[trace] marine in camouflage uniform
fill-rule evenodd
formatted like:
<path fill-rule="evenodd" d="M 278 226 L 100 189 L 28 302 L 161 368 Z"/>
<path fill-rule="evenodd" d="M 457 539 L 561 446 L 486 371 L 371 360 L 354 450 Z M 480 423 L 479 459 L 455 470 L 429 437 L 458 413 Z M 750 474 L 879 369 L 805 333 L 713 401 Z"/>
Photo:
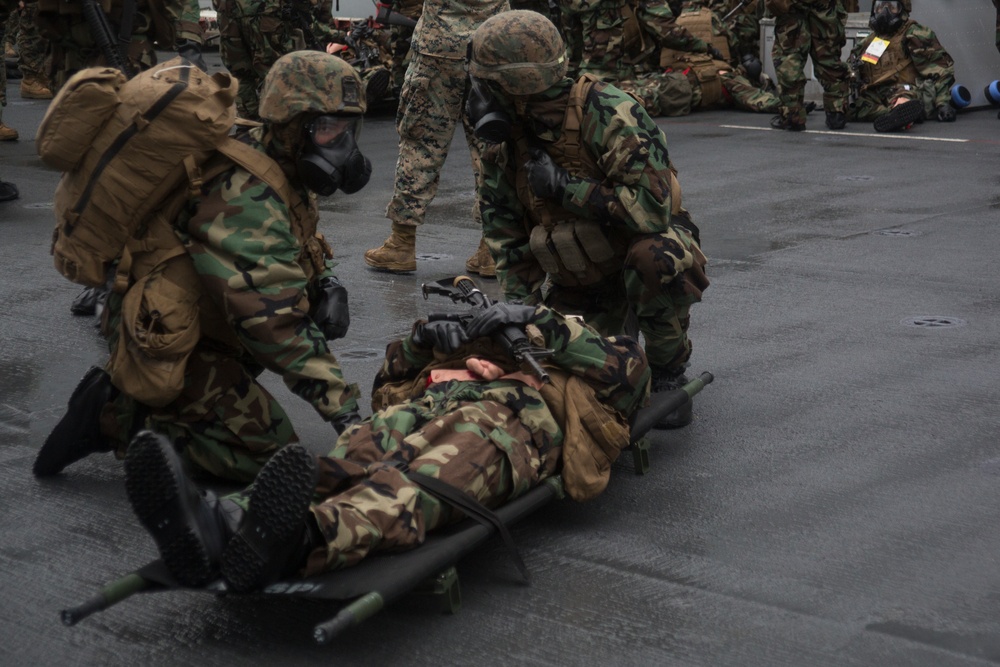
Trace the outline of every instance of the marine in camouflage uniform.
<path fill-rule="evenodd" d="M 38 2 L 27 2 L 20 12 L 15 13 L 18 17 L 17 44 L 19 59 L 19 66 L 23 76 L 20 85 L 21 97 L 31 99 L 51 99 L 53 95 L 48 83 L 48 73 L 50 68 L 48 62 L 48 41 L 40 34 L 36 21 L 38 10 Z"/>
<path fill-rule="evenodd" d="M 931 118 L 945 122 L 955 121 L 956 114 L 951 104 L 951 89 L 955 84 L 954 60 L 941 44 L 933 30 L 910 19 L 911 0 L 898 0 L 894 3 L 875 0 L 872 5 L 872 33 L 852 50 L 849 62 L 856 63 L 860 85 L 857 97 L 850 106 L 849 121 L 877 121 L 876 130 L 900 129 L 915 121 Z M 887 13 L 884 25 L 877 16 L 882 3 Z"/>
<path fill-rule="evenodd" d="M 229 169 L 204 183 L 199 194 L 188 202 L 170 227 L 183 244 L 200 289 L 198 320 L 201 336 L 185 366 L 180 396 L 163 405 L 144 403 L 111 386 L 109 373 L 94 367 L 70 398 L 70 410 L 43 445 L 35 464 L 35 475 L 50 476 L 91 452 L 114 450 L 120 458 L 137 429 L 148 428 L 167 434 L 194 468 L 229 479 L 248 482 L 277 449 L 298 439 L 288 415 L 256 378 L 265 368 L 280 375 L 290 390 L 308 403 L 339 432 L 358 420 L 356 387 L 348 384 L 314 314 L 319 281 L 330 275 L 329 248 L 315 233 L 318 216 L 313 184 L 297 166 L 310 149 L 311 121 L 324 113 L 360 117 L 365 108 L 359 74 L 341 59 L 320 52 L 308 51 L 287 54 L 275 64 L 263 86 L 261 112 L 266 124 L 238 137 L 255 151 L 262 166 L 281 170 L 300 201 L 282 198 L 277 189 L 245 167 L 222 163 Z M 117 353 L 122 344 L 119 323 L 126 294 L 112 293 L 102 327 L 112 353 L 108 368 L 112 376 L 121 362 Z M 371 164 L 366 172 L 354 162 L 338 165 L 347 193 L 366 183 Z M 135 266 L 152 261 L 133 256 Z"/>
<path fill-rule="evenodd" d="M 564 313 L 578 314 L 604 335 L 619 334 L 630 308 L 636 315 L 657 390 L 682 384 L 682 372 L 690 356 L 689 312 L 709 283 L 704 270 L 707 261 L 698 244 L 699 231 L 680 202 L 680 190 L 662 131 L 632 97 L 610 84 L 594 82 L 584 97 L 585 85 L 564 77 L 563 45 L 552 23 L 533 12 L 510 12 L 487 21 L 474 36 L 470 68 L 475 96 L 470 95 L 470 115 L 481 88 L 513 119 L 510 137 L 485 151 L 480 192 L 484 233 L 497 264 L 498 277 L 506 298 L 546 304 Z M 671 420 L 673 427 L 690 422 L 690 403 L 685 414 Z M 519 48 L 517 40 L 536 45 L 534 49 Z"/>
<path fill-rule="evenodd" d="M 220 56 L 226 68 L 240 83 L 237 108 L 242 117 L 252 120 L 259 120 L 259 90 L 271 66 L 284 54 L 303 49 L 323 50 L 326 43 L 333 41 L 330 8 L 330 4 L 306 0 L 217 0 L 216 5 L 220 36 Z"/>
<path fill-rule="evenodd" d="M 842 0 L 766 0 L 766 6 L 775 20 L 775 38 L 772 54 L 781 104 L 780 114 L 771 122 L 773 128 L 800 131 L 805 129 L 807 113 L 804 102 L 806 80 L 805 67 L 807 58 L 811 57 L 816 76 L 824 90 L 823 99 L 827 128 L 842 129 L 845 125 L 849 91 L 849 75 L 847 66 L 842 60 L 842 50 L 846 42 L 846 13 Z"/>
<path fill-rule="evenodd" d="M 484 507 L 493 508 L 518 497 L 561 470 L 568 494 L 580 501 L 599 494 L 607 482 L 610 463 L 628 440 L 628 417 L 646 402 L 650 374 L 641 349 L 631 337 L 608 338 L 547 308 L 498 304 L 478 314 L 469 324 L 417 322 L 408 338 L 390 344 L 373 388 L 373 407 L 389 404 L 341 436 L 329 454 L 318 459 L 297 445 L 284 449 L 266 465 L 250 490 L 221 500 L 188 492 L 166 498 L 170 513 L 187 530 L 170 534 L 145 519 L 163 498 L 148 499 L 141 489 L 160 488 L 167 478 L 179 489 L 193 489 L 193 485 L 177 468 L 170 440 L 151 433 L 139 433 L 126 461 L 126 485 L 139 518 L 151 532 L 172 575 L 187 585 L 202 585 L 220 574 L 231 589 L 242 592 L 258 589 L 273 580 L 298 573 L 306 576 L 353 565 L 374 552 L 413 549 L 424 542 L 426 534 L 464 517 L 420 477 L 430 477 Z M 524 328 L 534 341 L 555 351 L 544 363 L 553 380 L 548 386 L 519 371 L 502 349 L 485 336 L 510 321 Z M 562 468 L 563 461 L 577 455 L 571 449 L 604 464 L 593 476 Z M 575 410 L 595 409 L 609 437 L 582 431 Z"/>
<path fill-rule="evenodd" d="M 584 38 L 583 55 L 578 72 L 592 74 L 637 97 L 652 116 L 683 116 L 695 109 L 716 106 L 731 106 L 750 111 L 776 111 L 778 100 L 774 95 L 758 88 L 732 67 L 723 51 L 676 22 L 668 4 L 659 0 L 633 6 L 628 3 L 590 2 L 586 0 L 575 0 L 562 7 L 582 24 Z M 716 86 L 715 94 L 709 94 L 690 62 L 665 61 L 662 54 L 669 52 L 682 59 L 696 60 L 711 71 L 712 85 Z M 729 35 L 715 14 L 710 17 L 718 40 L 728 48 Z"/>
<path fill-rule="evenodd" d="M 175 50 L 183 44 L 193 50 L 181 55 L 196 54 L 200 58 L 200 46 L 204 42 L 203 31 L 199 23 L 200 11 L 197 0 L 137 0 L 130 41 L 125 54 L 126 65 L 133 73 L 150 68 L 157 63 L 156 50 Z M 39 0 L 36 20 L 40 33 L 50 43 L 49 79 L 53 92 L 57 92 L 70 76 L 84 68 L 107 64 L 82 13 L 81 4 L 56 0 Z M 122 15 L 122 3 L 117 0 L 108 3 L 112 9 L 106 14 L 112 30 L 117 36 Z M 152 6 L 161 8 L 157 12 Z"/>
<path fill-rule="evenodd" d="M 416 230 L 424 221 L 428 207 L 436 195 L 441 174 L 457 125 L 462 124 L 469 148 L 474 178 L 479 179 L 480 147 L 462 113 L 467 83 L 465 58 L 468 41 L 475 29 L 489 17 L 509 9 L 508 0 L 425 0 L 422 14 L 414 30 L 409 66 L 406 71 L 396 116 L 396 128 L 399 135 L 399 154 L 395 172 L 394 191 L 385 214 L 392 224 L 391 233 L 382 246 L 366 250 L 363 260 L 372 268 L 393 272 L 411 272 L 416 270 Z M 493 276 L 492 260 L 481 242 L 480 247 L 466 263 L 467 271 Z M 473 206 L 472 215 L 478 227 L 480 223 L 478 207 Z"/>

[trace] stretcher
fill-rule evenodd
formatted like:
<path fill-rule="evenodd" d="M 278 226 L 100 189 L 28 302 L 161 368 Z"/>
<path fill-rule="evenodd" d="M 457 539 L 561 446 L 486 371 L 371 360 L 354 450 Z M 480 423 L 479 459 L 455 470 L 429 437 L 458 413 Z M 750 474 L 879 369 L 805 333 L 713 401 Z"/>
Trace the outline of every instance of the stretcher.
<path fill-rule="evenodd" d="M 241 595 L 250 596 L 290 596 L 328 601 L 341 605 L 336 615 L 314 627 L 313 638 L 319 644 L 326 644 L 342 632 L 375 614 L 391 602 L 410 592 L 419 591 L 432 593 L 439 598 L 445 611 L 452 613 L 458 612 L 461 602 L 456 563 L 494 535 L 498 531 L 489 525 L 466 519 L 450 527 L 429 533 L 421 546 L 406 552 L 372 555 L 351 567 L 308 578 L 275 582 L 260 591 Z M 183 588 L 172 578 L 161 560 L 157 560 L 108 584 L 85 603 L 60 611 L 62 622 L 69 627 L 97 612 L 102 611 L 138 593 L 186 590 L 217 595 L 235 595 L 221 579 L 201 588 Z M 704 373 L 681 388 L 651 395 L 650 405 L 637 412 L 632 419 L 630 448 L 636 473 L 644 474 L 649 467 L 647 434 L 660 419 L 682 406 L 714 379 L 711 373 Z M 513 525 L 553 500 L 564 497 L 561 477 L 555 476 L 496 510 L 495 514 L 506 525 Z"/>

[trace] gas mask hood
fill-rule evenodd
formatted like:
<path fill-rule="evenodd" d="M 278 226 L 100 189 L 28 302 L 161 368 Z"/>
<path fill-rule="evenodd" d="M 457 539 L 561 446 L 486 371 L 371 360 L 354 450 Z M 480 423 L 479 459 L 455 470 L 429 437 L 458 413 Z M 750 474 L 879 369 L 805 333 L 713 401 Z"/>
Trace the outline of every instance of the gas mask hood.
<path fill-rule="evenodd" d="M 321 196 L 330 196 L 338 189 L 348 194 L 356 192 L 367 184 L 371 173 L 371 163 L 361 152 L 357 144 L 362 125 L 362 118 L 358 116 L 342 116 L 324 115 L 314 119 L 304 127 L 305 141 L 296 163 L 296 169 L 299 177 L 305 187 Z"/>
<path fill-rule="evenodd" d="M 469 92 L 466 103 L 466 113 L 472 126 L 476 137 L 491 144 L 498 144 L 504 142 L 511 136 L 512 128 L 512 120 L 501 102 L 492 92 L 486 83 L 474 77 L 469 76 Z"/>

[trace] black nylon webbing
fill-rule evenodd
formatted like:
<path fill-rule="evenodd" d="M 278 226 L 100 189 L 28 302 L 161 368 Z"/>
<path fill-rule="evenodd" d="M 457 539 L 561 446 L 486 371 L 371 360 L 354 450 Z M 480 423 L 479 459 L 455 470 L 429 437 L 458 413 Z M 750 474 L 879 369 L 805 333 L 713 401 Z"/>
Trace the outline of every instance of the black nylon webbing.
<path fill-rule="evenodd" d="M 404 462 L 397 462 L 395 466 L 401 470 L 410 480 L 432 495 L 460 510 L 468 516 L 482 524 L 497 530 L 510 551 L 515 564 L 526 583 L 530 583 L 530 574 L 517 549 L 506 525 L 496 514 L 484 506 L 475 499 L 459 489 L 439 479 L 410 470 Z"/>

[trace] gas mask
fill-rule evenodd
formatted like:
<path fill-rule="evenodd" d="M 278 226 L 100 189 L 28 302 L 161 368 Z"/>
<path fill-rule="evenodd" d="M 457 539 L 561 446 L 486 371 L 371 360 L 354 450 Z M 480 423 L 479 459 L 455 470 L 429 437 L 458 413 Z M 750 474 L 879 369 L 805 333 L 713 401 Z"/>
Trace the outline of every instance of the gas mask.
<path fill-rule="evenodd" d="M 329 196 L 339 189 L 348 194 L 355 193 L 367 184 L 371 173 L 371 163 L 361 152 L 356 142 L 362 127 L 362 118 L 358 116 L 344 116 L 322 115 L 307 123 L 304 129 L 306 137 L 296 164 L 297 173 L 305 187 L 321 196 Z"/>
<path fill-rule="evenodd" d="M 485 82 L 470 76 L 469 81 L 469 91 L 466 103 L 466 113 L 473 128 L 475 136 L 491 144 L 498 144 L 504 142 L 511 136 L 512 126 L 512 120 L 501 102 L 492 92 Z"/>
<path fill-rule="evenodd" d="M 902 3 L 897 0 L 874 0 L 869 25 L 876 34 L 884 37 L 894 34 L 904 22 Z"/>

